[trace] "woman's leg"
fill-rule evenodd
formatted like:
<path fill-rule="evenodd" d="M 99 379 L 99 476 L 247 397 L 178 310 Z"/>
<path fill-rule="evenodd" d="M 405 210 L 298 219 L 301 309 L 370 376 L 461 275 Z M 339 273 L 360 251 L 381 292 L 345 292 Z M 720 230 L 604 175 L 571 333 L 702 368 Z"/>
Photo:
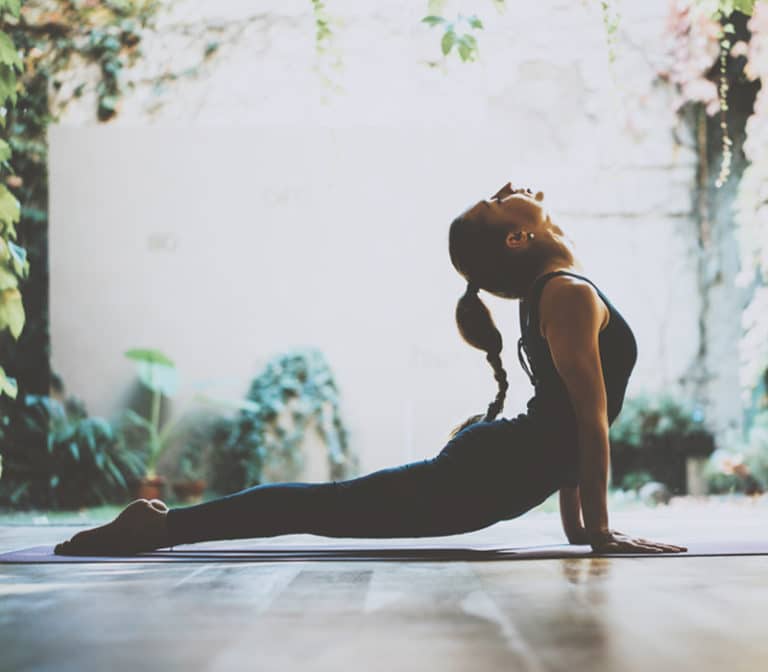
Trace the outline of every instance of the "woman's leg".
<path fill-rule="evenodd" d="M 172 509 L 167 514 L 168 535 L 172 545 L 209 540 L 275 536 L 285 534 L 306 533 L 332 537 L 381 538 L 435 536 L 460 533 L 487 526 L 500 518 L 484 504 L 484 498 L 462 479 L 451 460 L 439 455 L 434 458 L 380 470 L 351 480 L 322 483 L 279 483 L 258 485 L 230 495 L 192 506 Z"/>
<path fill-rule="evenodd" d="M 173 545 L 211 540 L 274 536 L 295 533 L 310 533 L 324 536 L 375 538 L 441 536 L 472 531 L 520 514 L 541 501 L 556 487 L 547 474 L 549 464 L 539 464 L 542 455 L 521 423 L 501 420 L 473 425 L 451 439 L 437 457 L 375 472 L 358 478 L 324 483 L 281 483 L 261 485 L 197 505 L 172 509 L 140 499 L 133 502 L 110 524 L 82 532 L 56 547 L 56 553 L 81 555 L 133 553 Z"/>

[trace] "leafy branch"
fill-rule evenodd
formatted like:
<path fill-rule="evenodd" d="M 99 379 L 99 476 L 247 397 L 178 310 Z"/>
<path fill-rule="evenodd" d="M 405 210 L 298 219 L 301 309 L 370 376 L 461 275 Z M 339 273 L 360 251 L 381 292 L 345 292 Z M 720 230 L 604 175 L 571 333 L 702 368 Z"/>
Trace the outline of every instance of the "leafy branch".
<path fill-rule="evenodd" d="M 444 56 L 448 56 L 456 46 L 456 51 L 463 62 L 476 61 L 478 54 L 478 42 L 474 32 L 484 29 L 482 21 L 477 15 L 465 16 L 458 14 L 454 20 L 450 21 L 443 16 L 435 15 L 429 15 L 423 18 L 422 22 L 432 27 L 442 27 L 443 33 L 441 40 L 441 51 Z"/>
<path fill-rule="evenodd" d="M 15 340 L 19 338 L 25 324 L 25 312 L 18 283 L 29 275 L 29 266 L 25 249 L 16 243 L 18 236 L 16 227 L 21 215 L 21 207 L 18 200 L 5 184 L 0 183 L 0 335 L 7 330 Z M 18 99 L 17 86 L 17 75 L 23 71 L 23 62 L 11 38 L 4 30 L 0 30 L 0 127 L 6 136 L 8 107 L 16 105 Z M 0 138 L 0 175 L 13 185 L 14 170 L 10 162 L 12 156 L 12 149 L 7 137 Z M 20 0 L 0 0 L 0 13 L 3 29 L 10 22 L 16 22 L 20 13 Z M 4 394 L 16 399 L 18 392 L 18 382 L 6 374 L 4 368 L 0 365 L 0 396 Z"/>

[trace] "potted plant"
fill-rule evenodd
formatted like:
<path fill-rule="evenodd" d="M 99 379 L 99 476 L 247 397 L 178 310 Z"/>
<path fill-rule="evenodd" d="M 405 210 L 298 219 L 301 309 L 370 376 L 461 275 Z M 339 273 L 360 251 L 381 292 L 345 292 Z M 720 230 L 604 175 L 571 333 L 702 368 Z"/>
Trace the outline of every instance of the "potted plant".
<path fill-rule="evenodd" d="M 172 487 L 175 498 L 182 503 L 195 503 L 201 501 L 203 495 L 207 486 L 207 482 L 202 472 L 196 464 L 194 458 L 184 455 L 180 460 L 180 479 L 172 481 Z"/>
<path fill-rule="evenodd" d="M 195 415 L 191 422 L 187 423 L 183 435 L 183 446 L 178 459 L 178 474 L 171 484 L 175 496 L 178 501 L 184 503 L 195 503 L 200 501 L 207 487 L 207 466 L 217 428 L 222 419 L 217 413 L 204 411 Z"/>
<path fill-rule="evenodd" d="M 132 349 L 125 353 L 126 357 L 136 363 L 139 380 L 151 392 L 150 418 L 146 419 L 134 411 L 129 409 L 125 412 L 130 421 L 146 429 L 147 454 L 146 471 L 138 485 L 136 496 L 140 498 L 152 499 L 162 497 L 166 479 L 157 473 L 158 461 L 170 444 L 170 439 L 178 420 L 168 423 L 161 427 L 161 406 L 162 396 L 173 397 L 177 388 L 177 372 L 174 362 L 161 351 L 153 349 Z"/>

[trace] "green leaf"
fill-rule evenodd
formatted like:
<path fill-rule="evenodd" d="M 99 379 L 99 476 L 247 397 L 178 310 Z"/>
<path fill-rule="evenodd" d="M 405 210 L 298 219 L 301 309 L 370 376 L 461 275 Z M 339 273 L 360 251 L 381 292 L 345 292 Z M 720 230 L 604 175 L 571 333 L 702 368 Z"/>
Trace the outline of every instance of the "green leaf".
<path fill-rule="evenodd" d="M 89 424 L 84 424 L 83 426 L 82 433 L 85 439 L 86 444 L 89 450 L 92 455 L 96 453 L 96 442 L 94 434 L 93 427 Z"/>
<path fill-rule="evenodd" d="M 12 152 L 10 147 L 6 141 L 0 139 L 0 161 L 7 161 L 11 158 Z"/>
<path fill-rule="evenodd" d="M 16 90 L 17 86 L 17 79 L 13 67 L 5 64 L 0 64 L 0 105 L 4 105 L 7 100 L 10 100 L 13 105 L 15 105 L 17 98 L 17 94 Z"/>
<path fill-rule="evenodd" d="M 178 383 L 174 362 L 170 358 L 160 351 L 155 349 L 133 349 L 125 353 L 126 357 L 137 362 L 138 376 L 142 383 L 152 390 L 171 396 L 175 394 Z"/>
<path fill-rule="evenodd" d="M 0 64 L 2 64 L 14 68 L 20 72 L 23 70 L 23 62 L 10 36 L 4 32 L 0 31 Z"/>
<path fill-rule="evenodd" d="M 21 0 L 0 0 L 0 12 L 5 12 L 17 17 L 19 16 L 21 4 Z"/>
<path fill-rule="evenodd" d="M 112 95 L 106 95 L 101 98 L 99 102 L 99 106 L 105 110 L 112 112 L 115 111 L 119 102 L 119 97 Z"/>
<path fill-rule="evenodd" d="M 13 289 L 18 287 L 18 278 L 7 264 L 0 262 L 0 291 L 8 289 Z"/>
<path fill-rule="evenodd" d="M 21 295 L 18 289 L 7 289 L 0 292 L 0 332 L 8 328 L 13 336 L 17 341 L 24 326 L 25 316 Z"/>
<path fill-rule="evenodd" d="M 27 276 L 29 271 L 29 262 L 27 259 L 27 254 L 25 249 L 9 240 L 7 243 L 11 258 L 14 271 L 22 278 Z"/>
<path fill-rule="evenodd" d="M 13 399 L 17 398 L 18 390 L 18 385 L 16 379 L 7 376 L 2 366 L 0 368 L 0 392 L 5 394 Z"/>
<path fill-rule="evenodd" d="M 68 445 L 70 451 L 75 461 L 80 462 L 80 455 L 79 448 L 76 442 L 72 441 Z"/>
<path fill-rule="evenodd" d="M 733 5 L 734 9 L 746 15 L 750 16 L 754 13 L 755 0 L 734 0 Z"/>
<path fill-rule="evenodd" d="M 448 55 L 456 41 L 456 35 L 453 30 L 449 30 L 445 32 L 441 41 L 441 48 L 443 55 Z"/>
<path fill-rule="evenodd" d="M 162 364 L 171 367 L 176 366 L 170 358 L 160 351 L 155 349 L 131 349 L 123 354 L 128 358 L 138 362 L 142 362 Z"/>
<path fill-rule="evenodd" d="M 465 62 L 471 59 L 472 53 L 472 49 L 467 45 L 465 41 L 460 40 L 458 44 L 458 50 L 461 60 Z"/>
<path fill-rule="evenodd" d="M 20 220 L 20 204 L 14 195 L 9 191 L 5 185 L 0 184 L 0 232 L 3 228 L 2 225 L 5 225 L 6 229 L 9 233 L 8 236 L 15 238 L 15 232 L 13 225 Z"/>
<path fill-rule="evenodd" d="M 421 22 L 427 23 L 429 25 L 433 27 L 437 25 L 443 24 L 446 20 L 444 17 L 432 15 L 430 15 L 421 19 Z"/>
<path fill-rule="evenodd" d="M 126 488 L 127 484 L 123 475 L 117 467 L 111 460 L 107 460 L 106 464 L 109 471 L 110 471 L 114 478 L 121 487 Z"/>
<path fill-rule="evenodd" d="M 735 8 L 734 0 L 716 0 L 717 7 L 717 11 L 724 17 L 730 16 L 733 12 Z"/>
<path fill-rule="evenodd" d="M 476 15 L 473 15 L 469 17 L 468 21 L 470 26 L 476 29 L 483 29 L 484 27 L 481 21 Z"/>

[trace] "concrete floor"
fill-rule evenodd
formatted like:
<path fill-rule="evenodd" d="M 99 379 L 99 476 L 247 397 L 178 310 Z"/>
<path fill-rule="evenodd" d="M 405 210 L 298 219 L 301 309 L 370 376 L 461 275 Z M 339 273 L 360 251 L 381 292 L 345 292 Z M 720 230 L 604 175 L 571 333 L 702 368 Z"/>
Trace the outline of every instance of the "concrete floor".
<path fill-rule="evenodd" d="M 573 559 L 488 562 L 284 562 L 138 565 L 134 564 L 0 565 L 0 671 L 14 671 L 224 670 L 389 671 L 461 670 L 639 672 L 676 670 L 758 672 L 768 668 L 768 557 L 746 557 Z M 691 539 L 746 538 L 768 534 L 768 507 L 711 508 L 666 509 L 612 515 L 611 526 L 626 532 L 683 545 Z M 447 540 L 522 545 L 563 543 L 556 514 L 534 513 L 472 534 Z M 57 541 L 71 535 L 75 527 L 0 526 L 0 551 Z M 273 543 L 328 543 L 320 537 L 284 536 Z"/>

